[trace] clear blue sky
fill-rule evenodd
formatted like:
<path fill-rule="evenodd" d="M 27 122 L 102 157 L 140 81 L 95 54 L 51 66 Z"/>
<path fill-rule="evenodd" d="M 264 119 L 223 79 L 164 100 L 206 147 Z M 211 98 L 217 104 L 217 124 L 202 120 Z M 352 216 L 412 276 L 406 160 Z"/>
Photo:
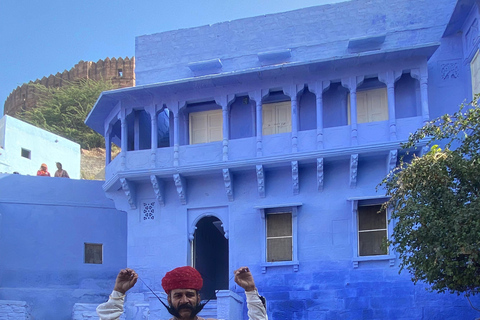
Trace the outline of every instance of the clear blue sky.
<path fill-rule="evenodd" d="M 69 69 L 81 60 L 94 61 L 108 57 L 130 57 L 135 55 L 135 37 L 143 35 L 178 29 L 198 26 L 242 18 L 280 12 L 329 3 L 341 2 L 345 0 L 169 0 L 47 0 L 43 1 L 33 0 L 0 0 L 0 116 L 3 115 L 3 105 L 9 94 L 18 86 L 24 83 Z"/>

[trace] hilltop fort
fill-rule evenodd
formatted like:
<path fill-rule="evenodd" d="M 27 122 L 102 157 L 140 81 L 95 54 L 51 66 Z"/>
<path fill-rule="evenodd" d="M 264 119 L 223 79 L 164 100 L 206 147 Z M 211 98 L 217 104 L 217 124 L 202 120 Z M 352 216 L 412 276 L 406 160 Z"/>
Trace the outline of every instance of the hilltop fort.
<path fill-rule="evenodd" d="M 52 74 L 19 86 L 10 93 L 4 104 L 4 112 L 6 115 L 15 116 L 19 111 L 32 109 L 36 106 L 38 98 L 34 93 L 35 89 L 28 84 L 38 83 L 48 87 L 60 87 L 69 82 L 81 79 L 92 79 L 96 80 L 107 79 L 111 80 L 113 84 L 116 88 L 130 87 L 135 86 L 135 58 L 116 58 L 114 57 L 110 59 L 108 57 L 104 60 L 98 60 L 97 62 L 87 61 L 79 61 L 74 67 L 69 70 L 65 70 L 61 73 Z"/>

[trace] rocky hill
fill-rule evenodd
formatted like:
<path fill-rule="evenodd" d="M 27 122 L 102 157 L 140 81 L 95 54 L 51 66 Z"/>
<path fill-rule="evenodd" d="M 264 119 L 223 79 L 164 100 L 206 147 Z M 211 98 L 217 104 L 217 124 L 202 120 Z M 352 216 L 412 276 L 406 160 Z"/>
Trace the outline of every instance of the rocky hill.
<path fill-rule="evenodd" d="M 81 152 L 81 178 L 89 180 L 105 180 L 105 149 L 101 148 L 95 148 L 90 150 L 82 149 Z"/>

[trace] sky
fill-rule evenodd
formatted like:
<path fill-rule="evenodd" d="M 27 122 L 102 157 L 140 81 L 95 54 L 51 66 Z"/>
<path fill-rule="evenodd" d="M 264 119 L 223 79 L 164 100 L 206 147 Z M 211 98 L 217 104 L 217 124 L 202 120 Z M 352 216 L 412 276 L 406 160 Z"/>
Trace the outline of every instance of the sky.
<path fill-rule="evenodd" d="M 76 0 L 0 0 L 0 115 L 3 115 L 3 105 L 9 94 L 19 85 L 70 69 L 81 60 L 86 61 L 96 61 L 110 57 L 131 57 L 135 55 L 135 37 L 167 31 L 280 12 L 330 3 L 342 2 L 346 0 L 169 0 Z"/>

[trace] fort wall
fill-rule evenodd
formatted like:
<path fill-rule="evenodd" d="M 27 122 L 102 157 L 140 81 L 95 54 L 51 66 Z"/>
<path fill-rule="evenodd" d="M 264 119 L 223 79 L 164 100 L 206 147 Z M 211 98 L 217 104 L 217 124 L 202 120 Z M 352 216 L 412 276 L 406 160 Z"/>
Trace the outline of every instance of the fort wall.
<path fill-rule="evenodd" d="M 87 61 L 80 61 L 74 67 L 69 70 L 65 70 L 61 73 L 52 74 L 19 86 L 10 93 L 4 104 L 4 114 L 14 116 L 18 111 L 31 109 L 36 106 L 38 98 L 35 94 L 35 88 L 28 84 L 38 83 L 48 87 L 61 87 L 69 82 L 81 79 L 92 79 L 96 80 L 107 79 L 111 80 L 113 84 L 116 88 L 130 87 L 135 86 L 135 58 L 114 58 L 109 59 L 108 57 L 104 60 L 98 60 L 97 62 Z"/>

